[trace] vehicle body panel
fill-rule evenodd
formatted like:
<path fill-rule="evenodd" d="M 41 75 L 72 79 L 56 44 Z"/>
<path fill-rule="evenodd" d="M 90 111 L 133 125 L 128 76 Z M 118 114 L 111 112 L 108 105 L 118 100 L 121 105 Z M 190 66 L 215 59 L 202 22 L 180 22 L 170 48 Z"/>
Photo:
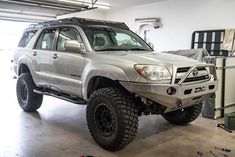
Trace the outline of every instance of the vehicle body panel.
<path fill-rule="evenodd" d="M 62 52 L 54 52 L 53 55 L 54 57 L 55 53 L 58 58 L 53 58 L 51 62 L 51 80 L 50 84 L 55 90 L 60 91 L 61 91 L 78 96 L 81 96 L 81 87 L 82 83 L 81 80 L 81 76 L 83 72 L 84 67 L 85 55 L 81 54 L 70 53 Z"/>

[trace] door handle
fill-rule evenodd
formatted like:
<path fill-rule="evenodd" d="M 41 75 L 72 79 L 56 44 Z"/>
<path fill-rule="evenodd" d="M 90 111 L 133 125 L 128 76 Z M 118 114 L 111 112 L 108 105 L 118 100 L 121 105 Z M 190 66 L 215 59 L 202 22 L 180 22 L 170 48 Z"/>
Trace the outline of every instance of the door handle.
<path fill-rule="evenodd" d="M 33 56 L 37 56 L 37 52 L 35 50 L 33 53 Z"/>
<path fill-rule="evenodd" d="M 57 53 L 56 55 L 55 53 L 53 56 L 53 59 L 57 59 L 58 57 Z"/>

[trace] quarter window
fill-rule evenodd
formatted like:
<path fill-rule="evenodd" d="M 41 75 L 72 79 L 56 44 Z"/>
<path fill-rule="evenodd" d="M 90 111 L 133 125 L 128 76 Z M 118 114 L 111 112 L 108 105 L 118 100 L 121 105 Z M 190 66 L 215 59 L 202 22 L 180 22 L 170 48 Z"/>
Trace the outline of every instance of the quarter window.
<path fill-rule="evenodd" d="M 80 35 L 76 30 L 75 28 L 69 27 L 67 28 L 61 28 L 59 33 L 57 47 L 57 51 L 65 51 L 65 41 L 68 40 L 74 40 L 80 43 L 82 43 L 82 40 Z"/>
<path fill-rule="evenodd" d="M 44 30 L 41 35 L 36 45 L 36 49 L 40 49 L 51 50 L 53 49 L 53 44 L 55 35 L 56 29 L 46 29 L 48 30 Z"/>
<path fill-rule="evenodd" d="M 18 45 L 18 47 L 26 47 L 26 46 L 35 34 L 37 31 L 35 30 L 30 30 L 32 31 L 28 31 L 24 32 L 23 36 L 22 36 Z"/>

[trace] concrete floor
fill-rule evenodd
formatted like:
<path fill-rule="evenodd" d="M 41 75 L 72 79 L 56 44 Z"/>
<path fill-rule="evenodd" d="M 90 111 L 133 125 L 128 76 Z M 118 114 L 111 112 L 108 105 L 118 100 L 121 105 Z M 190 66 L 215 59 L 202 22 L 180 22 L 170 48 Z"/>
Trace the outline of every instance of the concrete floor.
<path fill-rule="evenodd" d="M 231 134 L 221 129 L 215 128 L 216 122 L 222 122 L 222 119 L 216 120 L 205 119 L 200 116 L 196 121 L 186 126 L 177 126 L 169 124 L 160 116 L 144 116 L 139 118 L 139 130 L 137 136 L 132 143 L 128 145 L 125 149 L 115 152 L 109 152 L 99 147 L 90 136 L 86 123 L 85 113 L 86 107 L 73 104 L 50 97 L 44 97 L 44 101 L 42 107 L 35 113 L 26 113 L 22 111 L 18 105 L 15 94 L 15 86 L 16 80 L 10 79 L 8 60 L 4 55 L 0 54 L 0 60 L 2 71 L 0 83 L 1 87 L 0 94 L 1 101 L 0 110 L 0 157 L 12 157 L 16 156 L 25 157 L 78 157 L 84 155 L 88 155 L 104 157 L 146 156 L 169 157 L 197 157 L 197 151 L 203 152 L 203 157 L 214 157 L 208 152 L 211 150 L 218 156 L 223 156 L 214 147 L 219 147 L 232 149 L 232 153 L 224 153 L 231 157 L 235 157 L 235 133 Z"/>

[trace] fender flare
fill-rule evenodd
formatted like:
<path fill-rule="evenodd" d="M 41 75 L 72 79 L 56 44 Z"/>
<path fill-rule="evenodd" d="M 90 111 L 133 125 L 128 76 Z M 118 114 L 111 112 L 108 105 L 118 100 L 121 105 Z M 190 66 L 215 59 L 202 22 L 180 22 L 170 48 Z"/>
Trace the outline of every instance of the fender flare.
<path fill-rule="evenodd" d="M 34 77 L 36 73 L 35 72 L 35 68 L 31 65 L 33 65 L 33 62 L 31 58 L 25 55 L 23 56 L 22 56 L 18 59 L 17 66 L 17 74 L 19 77 L 20 67 L 22 64 L 26 65 L 29 69 L 34 82 L 37 83 L 35 81 L 35 77 Z"/>
<path fill-rule="evenodd" d="M 105 77 L 110 79 L 114 81 L 116 80 L 121 81 L 129 81 L 129 80 L 126 74 L 122 69 L 118 67 L 113 65 L 101 64 L 93 64 L 89 66 L 86 66 L 89 68 L 84 69 L 84 74 L 81 79 L 83 80 L 82 83 L 82 95 L 85 100 L 87 100 L 87 90 L 89 82 L 92 78 L 97 76 L 101 77 Z"/>

